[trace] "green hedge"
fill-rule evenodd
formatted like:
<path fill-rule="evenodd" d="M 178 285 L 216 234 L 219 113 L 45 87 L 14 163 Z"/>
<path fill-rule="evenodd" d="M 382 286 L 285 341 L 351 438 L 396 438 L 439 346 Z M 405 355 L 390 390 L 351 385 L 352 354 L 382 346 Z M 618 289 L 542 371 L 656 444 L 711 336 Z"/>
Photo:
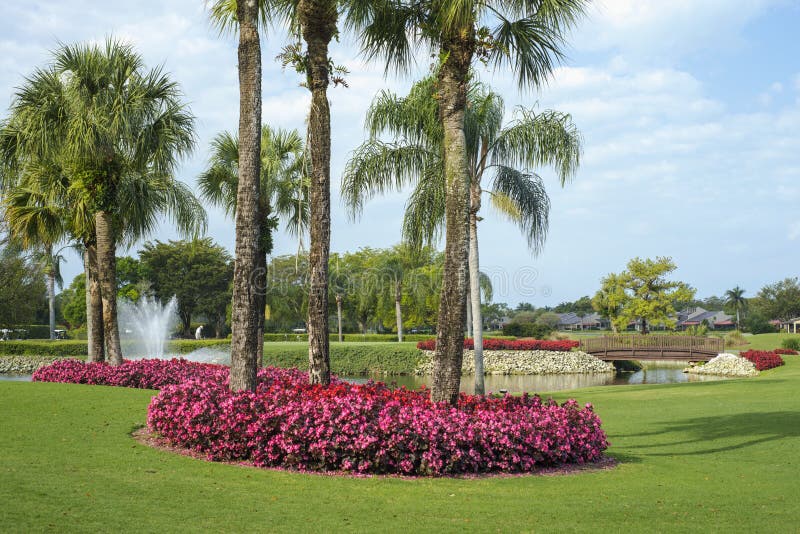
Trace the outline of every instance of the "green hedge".
<path fill-rule="evenodd" d="M 354 376 L 374 374 L 396 375 L 413 373 L 423 356 L 421 352 L 412 344 L 389 344 L 381 345 L 374 343 L 368 343 L 360 344 L 353 343 L 349 344 L 330 344 L 331 371 L 341 376 Z M 280 367 L 296 367 L 305 370 L 308 366 L 308 348 L 304 345 L 287 345 L 283 344 L 271 346 L 267 342 L 264 356 L 265 364 Z"/>
<path fill-rule="evenodd" d="M 86 341 L 74 340 L 58 340 L 54 341 L 0 341 L 0 355 L 19 355 L 42 356 L 67 357 L 86 356 L 87 352 L 87 345 Z"/>
<path fill-rule="evenodd" d="M 21 341 L 0 341 L 0 355 L 21 355 L 67 357 L 82 357 L 87 355 L 88 350 L 86 341 L 80 340 L 60 340 L 52 341 L 25 340 Z M 167 343 L 167 352 L 174 352 L 180 354 L 187 354 L 199 348 L 231 345 L 228 339 L 205 339 L 203 340 L 175 340 Z M 123 351 L 126 346 L 123 342 Z"/>
<path fill-rule="evenodd" d="M 343 334 L 343 342 L 397 342 L 397 338 L 396 334 Z M 280 333 L 268 333 L 264 335 L 264 340 L 268 342 L 273 341 L 308 341 L 308 334 Z M 404 342 L 416 342 L 432 339 L 436 336 L 429 334 L 407 334 L 403 336 Z M 329 337 L 330 342 L 338 342 L 338 334 L 330 334 Z"/>
<path fill-rule="evenodd" d="M 25 337 L 22 339 L 28 339 L 49 340 L 50 336 L 50 332 L 49 325 L 16 325 L 7 328 L 11 330 L 26 330 Z M 64 327 L 58 324 L 57 329 L 64 329 Z M 18 334 L 14 331 L 11 335 L 14 336 Z"/>

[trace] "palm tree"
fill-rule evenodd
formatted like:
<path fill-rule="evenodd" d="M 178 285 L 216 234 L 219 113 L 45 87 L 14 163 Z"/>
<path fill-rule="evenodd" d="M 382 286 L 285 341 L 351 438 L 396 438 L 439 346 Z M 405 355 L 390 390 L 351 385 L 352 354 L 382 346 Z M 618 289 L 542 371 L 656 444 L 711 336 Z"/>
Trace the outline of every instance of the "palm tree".
<path fill-rule="evenodd" d="M 494 207 L 521 228 L 533 253 L 538 253 L 546 237 L 548 225 L 549 201 L 541 179 L 535 174 L 519 168 L 549 164 L 555 167 L 562 186 L 576 171 L 581 151 L 581 138 L 569 115 L 549 110 L 538 114 L 531 110 L 519 109 L 513 121 L 503 128 L 504 106 L 502 98 L 482 84 L 472 81 L 467 97 L 465 124 L 469 193 L 468 275 L 470 304 L 467 309 L 475 342 L 476 394 L 484 394 L 482 342 L 481 281 L 478 251 L 478 224 L 483 194 L 487 193 Z M 368 111 L 366 124 L 371 138 L 358 148 L 346 168 L 342 182 L 343 197 L 353 213 L 359 213 L 366 199 L 377 193 L 411 184 L 415 186 L 407 204 L 403 228 L 404 239 L 413 244 L 436 240 L 444 223 L 445 203 L 444 164 L 441 128 L 437 118 L 439 111 L 435 94 L 436 80 L 430 77 L 414 85 L 408 96 L 403 98 L 384 91 L 377 97 Z M 482 179 L 492 177 L 488 191 L 482 188 Z M 389 134 L 390 142 L 382 141 L 379 136 Z"/>
<path fill-rule="evenodd" d="M 261 133 L 261 159 L 259 185 L 259 261 L 258 278 L 254 284 L 262 295 L 259 314 L 259 336 L 263 340 L 263 324 L 266 305 L 265 295 L 267 284 L 267 255 L 272 251 L 272 232 L 275 225 L 271 213 L 272 205 L 276 214 L 284 220 L 288 232 L 302 242 L 302 236 L 308 226 L 308 192 L 307 179 L 303 172 L 304 155 L 302 138 L 296 130 L 288 131 L 280 129 L 274 130 L 264 124 Z M 207 169 L 197 178 L 201 195 L 211 203 L 223 208 L 228 215 L 235 215 L 239 180 L 239 144 L 237 138 L 227 132 L 222 132 L 212 141 L 210 161 Z M 263 362 L 263 341 L 258 346 L 258 361 Z"/>
<path fill-rule="evenodd" d="M 81 234 L 96 248 L 97 268 L 102 304 L 102 328 L 108 359 L 114 366 L 122 361 L 116 310 L 116 249 L 119 238 L 128 221 L 153 227 L 156 218 L 136 220 L 136 210 L 146 204 L 136 196 L 145 182 L 162 182 L 167 184 L 165 201 L 174 200 L 173 171 L 179 158 L 190 153 L 194 143 L 194 119 L 182 103 L 180 87 L 159 69 L 146 71 L 141 58 L 132 48 L 109 39 L 103 46 L 82 44 L 61 46 L 54 54 L 52 65 L 36 71 L 16 93 L 9 120 L 4 127 L 0 144 L 4 159 L 20 167 L 48 162 L 56 162 L 61 172 L 49 174 L 49 182 L 38 190 L 45 193 L 54 185 L 63 189 L 81 211 L 70 216 L 82 220 Z M 128 197 L 135 205 L 125 205 L 123 195 L 132 188 L 136 194 Z M 93 222 L 92 228 L 85 224 L 87 219 Z"/>
<path fill-rule="evenodd" d="M 475 0 L 406 0 L 381 7 L 366 5 L 357 12 L 365 50 L 368 56 L 386 56 L 388 66 L 403 68 L 410 64 L 415 49 L 433 50 L 438 55 L 437 94 L 443 143 L 445 215 L 445 262 L 437 331 L 437 345 L 433 371 L 432 400 L 454 403 L 458 395 L 463 354 L 463 331 L 467 282 L 469 198 L 469 169 L 465 127 L 469 74 L 475 58 L 497 67 L 507 64 L 511 66 L 520 87 L 538 87 L 551 73 L 554 66 L 561 58 L 565 35 L 584 11 L 589 0 L 547 0 L 525 1 Z"/>
<path fill-rule="evenodd" d="M 747 291 L 737 286 L 725 292 L 725 303 L 734 307 L 736 311 L 736 320 L 737 330 L 740 330 L 740 309 L 742 309 L 746 306 L 747 302 L 743 294 Z"/>

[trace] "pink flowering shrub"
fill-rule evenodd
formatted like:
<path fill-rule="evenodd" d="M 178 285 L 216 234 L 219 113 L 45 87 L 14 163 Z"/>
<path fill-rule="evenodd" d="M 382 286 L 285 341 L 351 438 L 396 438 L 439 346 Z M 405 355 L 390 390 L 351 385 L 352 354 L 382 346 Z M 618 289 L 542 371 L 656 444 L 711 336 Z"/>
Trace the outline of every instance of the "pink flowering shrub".
<path fill-rule="evenodd" d="M 528 339 L 512 340 L 491 338 L 483 339 L 483 350 L 525 351 L 540 350 L 566 352 L 581 345 L 578 341 L 570 340 L 544 340 Z M 421 350 L 435 350 L 436 344 L 435 338 L 427 341 L 422 341 L 417 344 L 417 348 Z M 468 350 L 474 350 L 474 341 L 471 337 L 464 340 L 464 348 Z"/>
<path fill-rule="evenodd" d="M 533 396 L 490 398 L 461 395 L 457 407 L 432 403 L 426 390 L 391 389 L 380 383 L 361 385 L 338 383 L 325 387 L 308 384 L 304 377 L 286 376 L 283 370 L 266 369 L 256 392 L 231 392 L 219 382 L 192 381 L 164 388 L 152 401 L 148 413 L 148 427 L 174 444 L 207 454 L 213 460 L 252 461 L 255 465 L 319 471 L 342 471 L 433 476 L 492 472 L 523 473 L 538 467 L 598 461 L 608 445 L 600 421 L 589 404 L 582 409 L 573 399 L 561 405 Z"/>
<path fill-rule="evenodd" d="M 63 359 L 38 369 L 32 376 L 32 381 L 57 382 L 115 386 L 148 389 L 160 389 L 166 385 L 182 383 L 192 379 L 200 379 L 222 383 L 227 383 L 229 372 L 228 368 L 223 366 L 193 362 L 181 359 L 163 360 L 156 359 L 126 360 L 119 366 L 111 366 L 104 363 L 86 363 L 73 359 Z"/>
<path fill-rule="evenodd" d="M 75 360 L 64 360 L 36 371 L 34 380 L 162 389 L 148 407 L 148 427 L 172 444 L 206 454 L 212 460 L 250 461 L 257 466 L 319 471 L 436 476 L 490 472 L 523 473 L 541 467 L 598 461 L 608 444 L 599 419 L 590 406 L 580 407 L 573 399 L 561 405 L 535 396 L 488 398 L 461 394 L 456 407 L 430 402 L 428 390 L 392 389 L 380 383 L 356 385 L 334 380 L 330 386 L 310 385 L 306 374 L 296 369 L 265 368 L 260 371 L 257 391 L 231 392 L 228 388 L 228 367 L 177 360 L 130 360 L 115 368 L 101 363 L 86 364 Z"/>

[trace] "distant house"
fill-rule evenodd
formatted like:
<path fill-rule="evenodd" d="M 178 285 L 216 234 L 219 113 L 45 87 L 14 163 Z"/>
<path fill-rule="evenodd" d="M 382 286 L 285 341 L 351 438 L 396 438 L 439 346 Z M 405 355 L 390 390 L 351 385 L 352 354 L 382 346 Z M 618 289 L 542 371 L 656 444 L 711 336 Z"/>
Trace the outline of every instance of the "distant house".
<path fill-rule="evenodd" d="M 560 319 L 558 327 L 559 330 L 588 330 L 609 328 L 610 324 L 608 320 L 602 317 L 596 312 L 586 315 L 582 317 L 572 311 L 568 313 L 562 313 L 558 314 Z"/>
<path fill-rule="evenodd" d="M 780 325 L 780 329 L 783 330 L 785 329 L 787 333 L 798 333 L 800 330 L 800 317 L 796 317 L 785 321 L 781 321 Z"/>
<path fill-rule="evenodd" d="M 678 313 L 676 328 L 682 330 L 689 327 L 705 325 L 711 329 L 720 330 L 731 329 L 735 328 L 735 322 L 734 317 L 721 311 L 710 311 L 700 307 L 693 307 L 682 310 Z"/>

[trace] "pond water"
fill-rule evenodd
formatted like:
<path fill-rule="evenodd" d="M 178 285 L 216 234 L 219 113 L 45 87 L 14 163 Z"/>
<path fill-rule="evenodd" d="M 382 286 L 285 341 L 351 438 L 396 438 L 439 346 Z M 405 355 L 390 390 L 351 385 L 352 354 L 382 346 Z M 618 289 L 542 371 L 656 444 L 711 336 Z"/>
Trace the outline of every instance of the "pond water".
<path fill-rule="evenodd" d="M 647 364 L 642 370 L 634 372 L 597 374 L 533 375 L 486 375 L 485 380 L 486 391 L 496 393 L 503 389 L 510 393 L 555 391 L 607 385 L 662 384 L 722 380 L 730 377 L 699 375 L 683 373 L 683 369 L 688 365 L 684 362 L 660 362 Z M 377 377 L 373 379 L 406 387 L 410 389 L 416 389 L 423 385 L 430 387 L 433 378 L 427 376 L 393 376 L 389 377 Z M 460 391 L 470 393 L 474 389 L 474 376 L 464 376 L 461 381 Z M 358 383 L 367 382 L 367 377 L 345 377 L 345 379 Z"/>
<path fill-rule="evenodd" d="M 686 366 L 686 362 L 660 362 L 658 363 L 648 363 L 641 371 L 622 373 L 592 374 L 542 375 L 486 375 L 485 380 L 486 391 L 496 393 L 503 389 L 510 393 L 555 391 L 597 386 L 636 384 L 658 384 L 721 380 L 727 377 L 723 377 L 689 374 L 681 372 Z M 407 387 L 411 389 L 416 389 L 423 385 L 431 387 L 431 376 L 379 376 L 372 379 Z M 12 375 L 0 374 L 0 381 L 31 381 L 31 374 L 18 374 Z M 473 376 L 464 376 L 461 382 L 461 392 L 472 392 L 474 381 Z M 370 377 L 342 377 L 354 383 L 365 383 Z"/>

